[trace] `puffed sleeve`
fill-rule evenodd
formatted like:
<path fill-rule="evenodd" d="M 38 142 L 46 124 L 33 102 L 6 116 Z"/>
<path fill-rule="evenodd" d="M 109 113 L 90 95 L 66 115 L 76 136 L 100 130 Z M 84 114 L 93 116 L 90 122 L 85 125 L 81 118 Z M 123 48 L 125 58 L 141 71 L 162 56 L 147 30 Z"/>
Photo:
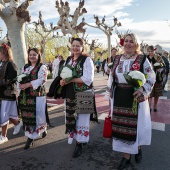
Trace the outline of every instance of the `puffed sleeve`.
<path fill-rule="evenodd" d="M 37 88 L 45 83 L 46 83 L 47 79 L 48 71 L 46 66 L 44 65 L 43 64 L 40 68 L 39 72 L 38 73 L 38 79 L 31 81 L 31 83 L 33 87 L 34 90 L 38 89 Z"/>
<path fill-rule="evenodd" d="M 156 80 L 156 78 L 155 73 L 148 59 L 146 57 L 146 59 L 143 66 L 144 67 L 143 71 L 144 69 L 144 74 L 147 75 L 146 78 L 147 76 L 145 84 L 143 86 L 147 95 L 148 95 L 148 97 L 151 92 L 154 84 Z"/>
<path fill-rule="evenodd" d="M 94 65 L 92 59 L 89 57 L 87 57 L 83 65 L 83 75 L 84 76 L 80 77 L 85 84 L 89 86 L 93 82 L 94 76 Z"/>

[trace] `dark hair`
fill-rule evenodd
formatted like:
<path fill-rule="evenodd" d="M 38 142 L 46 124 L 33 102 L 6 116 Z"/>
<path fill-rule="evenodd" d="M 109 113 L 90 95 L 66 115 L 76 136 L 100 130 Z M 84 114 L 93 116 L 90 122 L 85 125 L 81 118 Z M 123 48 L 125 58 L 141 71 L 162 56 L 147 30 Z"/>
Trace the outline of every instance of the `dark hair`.
<path fill-rule="evenodd" d="M 112 51 L 114 50 L 118 51 L 118 49 L 114 47 L 110 50 Z"/>
<path fill-rule="evenodd" d="M 65 58 L 61 55 L 58 57 L 63 59 Z"/>
<path fill-rule="evenodd" d="M 7 62 L 8 60 L 12 62 L 13 62 L 13 57 L 11 48 L 6 44 L 4 44 L 0 46 L 0 51 L 3 55 L 4 53 L 5 59 Z"/>
<path fill-rule="evenodd" d="M 85 51 L 85 43 L 83 39 L 81 38 L 74 38 L 74 36 L 71 40 L 71 44 L 74 42 L 72 41 L 76 41 L 81 42 L 79 43 L 83 46 L 82 55 L 86 56 L 90 57 L 89 56 Z M 72 55 L 73 55 L 73 54 L 72 53 Z"/>
<path fill-rule="evenodd" d="M 147 50 L 151 50 L 154 51 L 155 50 L 153 45 L 149 46 L 148 46 Z"/>
<path fill-rule="evenodd" d="M 38 60 L 36 64 L 36 66 L 40 63 L 42 62 L 41 55 L 41 53 L 39 49 L 35 48 L 32 48 L 28 50 L 28 57 L 30 53 L 30 51 L 33 51 L 37 53 L 38 55 Z M 28 64 L 31 65 L 31 62 L 29 60 L 29 56 L 28 58 Z"/>

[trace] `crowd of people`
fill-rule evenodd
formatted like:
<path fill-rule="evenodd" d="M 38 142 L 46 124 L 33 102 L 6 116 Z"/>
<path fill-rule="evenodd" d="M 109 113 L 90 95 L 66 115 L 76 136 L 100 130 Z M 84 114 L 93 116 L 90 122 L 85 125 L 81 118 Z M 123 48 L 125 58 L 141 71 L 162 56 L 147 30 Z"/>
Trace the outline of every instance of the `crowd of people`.
<path fill-rule="evenodd" d="M 169 68 L 169 62 L 167 58 L 168 53 L 165 51 L 162 56 L 159 54 L 155 54 L 155 50 L 152 45 L 148 47 L 148 54 L 141 54 L 139 42 L 135 34 L 130 33 L 125 35 L 121 53 L 116 47 L 111 50 L 111 59 L 107 58 L 101 63 L 99 58 L 94 65 L 93 61 L 89 55 L 85 52 L 85 45 L 83 39 L 79 38 L 72 38 L 71 45 L 71 54 L 65 61 L 63 56 L 56 57 L 53 63 L 51 63 L 52 67 L 50 71 L 53 75 L 54 81 L 52 95 L 49 97 L 57 96 L 58 90 L 54 89 L 57 83 L 57 89 L 63 89 L 62 96 L 65 101 L 65 122 L 66 128 L 65 133 L 68 134 L 68 143 L 71 144 L 75 139 L 76 145 L 73 154 L 73 158 L 79 157 L 82 152 L 83 146 L 89 142 L 90 121 L 98 122 L 93 84 L 95 66 L 98 74 L 102 66 L 103 74 L 108 76 L 107 93 L 109 96 L 109 104 L 112 122 L 112 150 L 123 153 L 123 156 L 118 167 L 119 170 L 126 168 L 131 162 L 131 155 L 134 154 L 136 162 L 140 163 L 142 159 L 142 145 L 150 145 L 151 141 L 151 111 L 157 112 L 157 105 L 159 97 L 163 95 L 168 78 Z M 45 89 L 44 85 L 47 81 L 48 69 L 41 61 L 41 52 L 36 48 L 28 49 L 28 60 L 27 64 L 23 66 L 21 73 L 18 77 L 22 77 L 20 81 L 17 80 L 17 67 L 13 61 L 12 53 L 10 47 L 5 44 L 0 46 L 0 125 L 2 129 L 2 133 L 0 137 L 0 144 L 4 143 L 8 141 L 7 132 L 9 121 L 15 125 L 13 135 L 18 134 L 22 126 L 28 138 L 23 149 L 29 149 L 35 139 L 41 136 L 43 139 L 47 134 L 47 125 L 49 121 L 47 106 Z M 124 75 L 132 71 L 137 71 L 145 75 L 145 80 L 137 90 L 126 80 Z M 134 111 L 134 101 L 137 101 L 136 111 Z M 67 77 L 71 71 L 72 77 Z M 152 107 L 152 98 L 154 98 L 154 103 Z M 15 96 L 18 91 L 18 98 Z"/>

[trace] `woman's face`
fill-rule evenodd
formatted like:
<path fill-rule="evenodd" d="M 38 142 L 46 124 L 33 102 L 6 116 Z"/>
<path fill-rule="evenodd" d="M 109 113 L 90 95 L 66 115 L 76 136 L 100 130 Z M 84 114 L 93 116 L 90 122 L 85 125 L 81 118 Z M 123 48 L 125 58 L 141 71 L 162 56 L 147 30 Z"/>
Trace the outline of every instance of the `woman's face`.
<path fill-rule="evenodd" d="M 0 53 L 0 61 L 1 61 L 5 60 L 5 56 L 1 51 Z"/>
<path fill-rule="evenodd" d="M 74 40 L 71 47 L 72 52 L 74 55 L 78 55 L 82 53 L 83 49 L 83 47 L 80 43 L 79 41 Z"/>
<path fill-rule="evenodd" d="M 29 62 L 30 60 L 31 64 L 33 64 L 37 63 L 38 59 L 38 55 L 35 51 L 31 50 L 28 57 L 29 57 Z"/>
<path fill-rule="evenodd" d="M 136 49 L 135 46 L 135 44 L 132 39 L 131 36 L 127 36 L 124 41 L 124 49 L 125 53 L 130 54 L 134 53 Z"/>
<path fill-rule="evenodd" d="M 154 50 L 150 50 L 149 48 L 148 52 L 149 56 L 153 57 L 155 53 Z"/>
<path fill-rule="evenodd" d="M 112 57 L 113 56 L 116 56 L 117 52 L 117 50 L 113 49 L 111 52 Z"/>

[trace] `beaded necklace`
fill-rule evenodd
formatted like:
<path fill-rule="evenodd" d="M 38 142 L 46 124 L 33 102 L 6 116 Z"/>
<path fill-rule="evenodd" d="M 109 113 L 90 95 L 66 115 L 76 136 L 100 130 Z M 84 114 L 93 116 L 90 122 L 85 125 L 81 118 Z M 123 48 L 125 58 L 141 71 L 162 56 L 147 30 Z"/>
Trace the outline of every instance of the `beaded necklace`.
<path fill-rule="evenodd" d="M 125 60 L 128 59 L 132 58 L 135 54 L 127 55 L 124 54 L 122 55 Z"/>

